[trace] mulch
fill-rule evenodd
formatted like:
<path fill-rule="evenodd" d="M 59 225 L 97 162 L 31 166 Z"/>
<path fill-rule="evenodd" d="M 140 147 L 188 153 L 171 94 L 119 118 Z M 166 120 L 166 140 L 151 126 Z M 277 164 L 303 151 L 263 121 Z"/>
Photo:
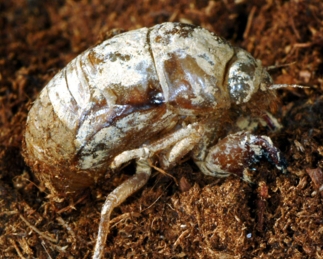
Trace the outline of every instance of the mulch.
<path fill-rule="evenodd" d="M 140 0 L 136 1 L 114 0 L 68 0 L 64 1 L 16 0 L 0 2 L 0 258 L 90 258 L 95 243 L 102 205 L 107 194 L 133 173 L 131 166 L 115 176 L 82 193 L 75 199 L 67 199 L 60 203 L 54 202 L 45 188 L 39 183 L 25 163 L 21 154 L 21 146 L 28 110 L 44 85 L 73 58 L 86 49 L 101 41 L 114 29 L 130 30 L 169 21 L 178 21 L 199 25 L 225 38 L 235 45 L 240 46 L 262 61 L 264 66 L 277 66 L 270 71 L 275 83 L 305 85 L 309 88 L 285 88 L 277 91 L 278 106 L 274 115 L 284 127 L 278 132 L 262 126 L 256 129 L 256 133 L 270 136 L 277 147 L 281 149 L 289 164 L 287 174 L 280 174 L 270 163 L 262 162 L 256 165 L 256 180 L 253 184 L 247 183 L 235 176 L 222 179 L 203 176 L 191 161 L 186 161 L 169 171 L 175 178 L 155 172 L 145 187 L 112 212 L 111 229 L 105 250 L 106 258 L 323 258 L 323 191 L 319 190 L 323 182 L 323 2 L 319 0 L 307 1 L 303 0 L 275 1 L 256 0 L 200 1 L 170 0 L 158 1 Z"/>

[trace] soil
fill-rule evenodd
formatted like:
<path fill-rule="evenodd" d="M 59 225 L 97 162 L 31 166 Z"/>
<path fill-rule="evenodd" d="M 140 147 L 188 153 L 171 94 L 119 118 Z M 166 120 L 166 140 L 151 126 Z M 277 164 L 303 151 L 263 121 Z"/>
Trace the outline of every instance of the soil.
<path fill-rule="evenodd" d="M 96 239 L 101 207 L 107 194 L 133 173 L 133 167 L 128 167 L 119 174 L 83 193 L 76 199 L 67 199 L 60 203 L 54 202 L 46 189 L 39 183 L 25 163 L 21 154 L 21 145 L 28 111 L 40 91 L 52 77 L 72 59 L 84 50 L 101 41 L 114 29 L 130 30 L 169 21 L 178 21 L 199 25 L 227 39 L 233 44 L 248 50 L 266 66 L 277 66 L 270 71 L 275 83 L 305 85 L 309 88 L 286 88 L 278 90 L 277 97 L 279 103 L 274 115 L 284 127 L 279 131 L 272 131 L 266 127 L 259 126 L 254 133 L 270 136 L 277 147 L 281 149 L 289 164 L 287 174 L 281 174 L 269 163 L 263 161 L 256 165 L 256 180 L 252 185 L 235 176 L 219 179 L 203 176 L 195 165 L 189 160 L 169 171 L 175 179 L 155 171 L 148 184 L 119 207 L 112 213 L 111 228 L 105 250 L 105 258 L 323 258 L 323 191 L 319 189 L 323 182 L 323 2 L 319 0 L 261 0 L 193 1 L 177 0 L 152 1 L 146 0 L 128 1 L 103 0 L 11 1 L 0 0 L 0 258 L 90 258 Z"/>

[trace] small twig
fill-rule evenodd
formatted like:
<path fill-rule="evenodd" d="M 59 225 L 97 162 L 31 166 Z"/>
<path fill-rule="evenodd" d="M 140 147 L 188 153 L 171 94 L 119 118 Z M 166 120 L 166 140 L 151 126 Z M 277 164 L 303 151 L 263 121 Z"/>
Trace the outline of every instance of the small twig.
<path fill-rule="evenodd" d="M 301 38 L 299 33 L 298 30 L 297 30 L 295 25 L 294 20 L 292 17 L 290 20 L 292 29 L 294 32 L 298 40 L 302 39 Z"/>
<path fill-rule="evenodd" d="M 178 186 L 178 183 L 175 177 L 170 174 L 167 173 L 167 172 L 160 168 L 155 166 L 149 159 L 148 162 L 148 163 L 150 167 L 151 167 L 160 173 L 164 175 L 168 176 L 173 179 L 176 185 Z"/>
<path fill-rule="evenodd" d="M 141 209 L 141 213 L 146 210 L 147 210 L 153 206 L 161 197 L 163 194 L 161 194 L 155 201 L 146 208 L 142 210 Z"/>
<path fill-rule="evenodd" d="M 188 229 L 182 232 L 174 243 L 173 246 L 174 247 L 176 248 L 178 244 L 185 235 L 186 237 L 186 234 L 190 232 L 189 231 Z"/>
<path fill-rule="evenodd" d="M 117 217 L 112 219 L 111 221 L 110 219 L 110 223 L 111 227 L 109 228 L 112 228 L 119 224 L 121 222 L 130 217 L 130 213 L 124 213 Z"/>
<path fill-rule="evenodd" d="M 25 258 L 18 247 L 16 243 L 13 239 L 9 239 L 10 243 L 12 244 L 16 251 L 16 252 L 20 258 L 25 259 Z"/>
<path fill-rule="evenodd" d="M 306 42 L 308 43 L 297 43 L 293 44 L 293 47 L 298 48 L 307 48 L 312 46 L 312 43 L 310 42 Z"/>
<path fill-rule="evenodd" d="M 13 215 L 18 213 L 18 211 L 16 210 L 12 210 L 14 211 L 8 211 L 0 212 L 0 216 L 7 215 Z"/>
<path fill-rule="evenodd" d="M 45 246 L 45 243 L 42 239 L 41 244 L 49 258 L 52 259 L 52 258 L 47 250 Z"/>
<path fill-rule="evenodd" d="M 246 39 L 248 38 L 250 30 L 251 30 L 251 26 L 253 21 L 253 18 L 257 8 L 255 7 L 257 6 L 253 6 L 249 14 L 247 23 L 245 31 L 243 35 L 243 38 Z"/>
<path fill-rule="evenodd" d="M 67 229 L 67 230 L 71 235 L 73 238 L 75 242 L 76 240 L 76 236 L 74 232 L 70 226 L 60 217 L 56 218 L 56 219 L 59 223 L 60 224 Z"/>
<path fill-rule="evenodd" d="M 89 254 L 92 252 L 88 250 L 87 251 L 84 256 L 83 259 L 89 258 Z"/>
<path fill-rule="evenodd" d="M 66 253 L 66 249 L 68 248 L 68 245 L 64 246 L 59 246 L 52 243 L 48 244 L 53 248 L 60 252 Z M 40 238 L 42 240 L 42 244 L 46 244 L 44 240 Z"/>
<path fill-rule="evenodd" d="M 57 243 L 58 241 L 58 240 L 51 237 L 45 234 L 40 231 L 34 226 L 29 223 L 21 214 L 20 217 L 24 222 L 25 222 L 27 226 L 37 233 L 44 238 L 52 242 Z"/>
<path fill-rule="evenodd" d="M 74 210 L 76 210 L 75 205 L 76 205 L 84 200 L 87 196 L 88 195 L 84 195 L 74 203 L 70 204 L 67 206 L 58 211 L 57 213 L 60 214 L 67 211 L 71 209 Z"/>

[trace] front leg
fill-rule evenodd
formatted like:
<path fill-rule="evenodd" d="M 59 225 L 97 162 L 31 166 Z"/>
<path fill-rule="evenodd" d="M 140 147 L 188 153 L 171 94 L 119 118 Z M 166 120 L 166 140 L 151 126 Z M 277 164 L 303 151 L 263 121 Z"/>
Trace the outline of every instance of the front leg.
<path fill-rule="evenodd" d="M 210 148 L 205 158 L 194 158 L 195 163 L 199 166 L 200 170 L 205 174 L 220 177 L 224 177 L 230 174 L 235 174 L 243 178 L 247 181 L 250 181 L 247 175 L 244 175 L 244 169 L 248 168 L 252 164 L 256 162 L 263 157 L 275 165 L 279 170 L 286 171 L 287 164 L 280 151 L 273 144 L 270 138 L 266 136 L 260 136 L 254 135 L 248 132 L 238 132 L 238 133 L 230 135 L 220 141 L 214 146 Z"/>

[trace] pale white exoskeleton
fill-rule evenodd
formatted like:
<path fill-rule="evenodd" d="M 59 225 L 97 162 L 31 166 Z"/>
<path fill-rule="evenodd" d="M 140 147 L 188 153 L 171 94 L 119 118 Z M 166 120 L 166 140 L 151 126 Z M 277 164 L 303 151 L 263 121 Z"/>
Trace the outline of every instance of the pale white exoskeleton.
<path fill-rule="evenodd" d="M 151 171 L 150 163 L 155 162 L 164 170 L 176 165 L 185 156 L 190 156 L 204 174 L 222 177 L 234 173 L 244 178 L 244 169 L 263 156 L 275 164 L 277 168 L 284 171 L 287 166 L 280 152 L 273 144 L 269 137 L 257 136 L 245 131 L 232 134 L 223 125 L 237 118 L 231 114 L 246 113 L 257 116 L 262 115 L 275 97 L 273 89 L 284 85 L 273 85 L 272 80 L 266 69 L 246 51 L 232 46 L 223 39 L 202 28 L 190 25 L 177 23 L 165 23 L 149 28 L 144 28 L 117 35 L 84 52 L 74 59 L 52 79 L 42 91 L 29 112 L 25 136 L 24 151 L 25 160 L 39 180 L 43 182 L 57 200 L 73 194 L 104 180 L 104 176 L 109 169 L 116 169 L 130 160 L 137 160 L 137 173 L 109 194 L 101 212 L 101 221 L 93 258 L 101 258 L 109 229 L 109 221 L 112 210 L 145 184 L 149 178 Z"/>

